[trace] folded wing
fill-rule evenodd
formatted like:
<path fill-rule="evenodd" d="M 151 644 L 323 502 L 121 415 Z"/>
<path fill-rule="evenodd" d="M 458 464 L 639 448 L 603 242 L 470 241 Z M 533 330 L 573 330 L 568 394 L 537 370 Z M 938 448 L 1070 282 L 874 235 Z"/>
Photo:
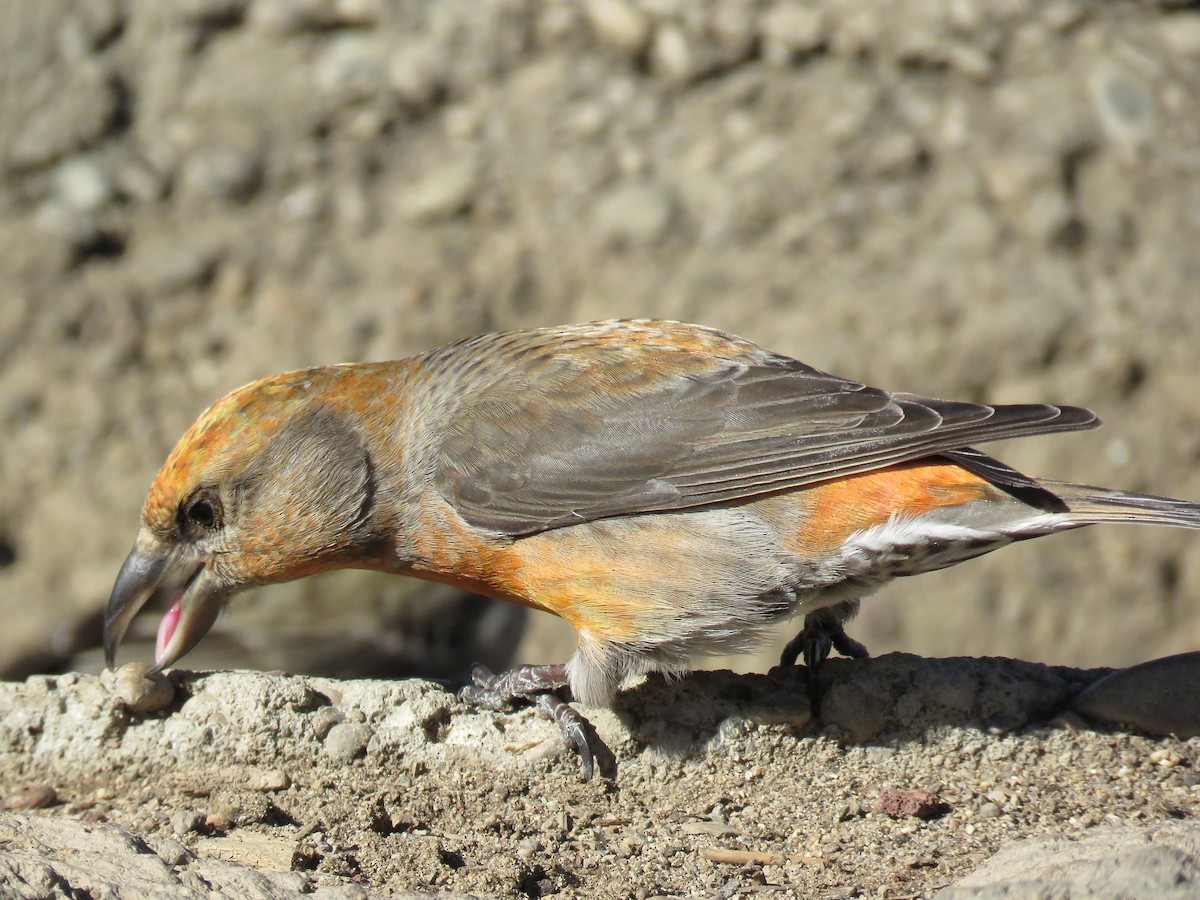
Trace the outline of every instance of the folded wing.
<path fill-rule="evenodd" d="M 1099 421 L 1088 409 L 1037 404 L 992 406 L 891 393 L 831 375 L 721 332 L 676 323 L 610 322 L 577 327 L 482 336 L 441 350 L 440 370 L 456 372 L 458 400 L 443 433 L 435 482 L 459 513 L 474 526 L 516 536 L 606 517 L 693 507 L 754 497 L 995 440 L 1095 427 Z"/>

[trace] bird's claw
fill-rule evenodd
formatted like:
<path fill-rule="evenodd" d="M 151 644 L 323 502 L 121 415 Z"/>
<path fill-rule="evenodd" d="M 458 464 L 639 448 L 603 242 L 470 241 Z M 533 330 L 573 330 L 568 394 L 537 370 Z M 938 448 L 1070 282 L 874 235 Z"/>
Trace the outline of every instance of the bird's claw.
<path fill-rule="evenodd" d="M 854 659 L 868 658 L 870 654 L 864 645 L 847 635 L 841 617 L 831 610 L 823 609 L 807 615 L 802 629 L 785 647 L 781 655 L 780 666 L 789 670 L 802 654 L 807 668 L 807 691 L 813 714 L 819 715 L 821 694 L 819 673 L 832 650 L 836 649 L 841 655 Z"/>
<path fill-rule="evenodd" d="M 511 708 L 515 701 L 531 702 L 542 715 L 556 723 L 566 741 L 580 756 L 586 780 L 591 780 L 598 768 L 603 778 L 616 778 L 616 757 L 598 735 L 589 721 L 556 692 L 569 686 L 565 665 L 520 666 L 498 675 L 478 663 L 471 670 L 471 683 L 460 690 L 460 697 L 470 704 L 489 709 L 498 710 Z"/>
<path fill-rule="evenodd" d="M 856 659 L 865 659 L 870 657 L 870 653 L 864 645 L 852 638 L 845 631 L 840 625 L 836 632 L 830 636 L 832 648 L 837 650 L 844 657 Z"/>

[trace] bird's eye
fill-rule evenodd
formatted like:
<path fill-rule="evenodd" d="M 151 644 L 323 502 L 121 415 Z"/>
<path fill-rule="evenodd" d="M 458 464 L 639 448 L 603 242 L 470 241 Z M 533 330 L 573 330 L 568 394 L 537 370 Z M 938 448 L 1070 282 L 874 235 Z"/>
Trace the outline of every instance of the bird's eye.
<path fill-rule="evenodd" d="M 187 517 L 190 522 L 210 529 L 216 527 L 218 523 L 218 512 L 213 501 L 206 497 L 201 497 L 194 500 L 187 508 Z"/>

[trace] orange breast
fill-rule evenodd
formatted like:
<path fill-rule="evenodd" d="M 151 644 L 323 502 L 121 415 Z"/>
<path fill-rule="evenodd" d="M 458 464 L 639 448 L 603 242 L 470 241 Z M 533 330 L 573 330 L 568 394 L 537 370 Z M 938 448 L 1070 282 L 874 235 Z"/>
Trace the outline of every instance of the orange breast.
<path fill-rule="evenodd" d="M 678 595 L 693 580 L 696 592 L 712 590 L 714 572 L 703 572 L 704 563 L 713 561 L 712 536 L 694 532 L 695 521 L 665 512 L 632 520 L 611 519 L 537 534 L 515 541 L 498 541 L 471 527 L 444 506 L 427 514 L 416 538 L 419 560 L 411 574 L 557 614 L 580 630 L 615 641 L 636 639 L 656 616 L 676 614 L 682 607 Z M 833 550 L 855 532 L 884 522 L 892 515 L 918 515 L 933 509 L 1003 495 L 986 480 L 948 461 L 919 461 L 750 501 L 755 513 L 771 525 L 781 543 L 796 554 L 817 556 Z"/>

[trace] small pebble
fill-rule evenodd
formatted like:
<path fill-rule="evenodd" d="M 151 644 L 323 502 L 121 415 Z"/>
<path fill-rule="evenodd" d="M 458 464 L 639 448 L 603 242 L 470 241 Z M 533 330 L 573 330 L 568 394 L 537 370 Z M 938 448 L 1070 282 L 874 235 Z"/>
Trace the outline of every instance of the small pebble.
<path fill-rule="evenodd" d="M 1149 759 L 1154 764 L 1166 768 L 1174 767 L 1180 765 L 1183 761 L 1182 755 L 1173 750 L 1169 749 L 1160 749 L 1151 753 Z"/>
<path fill-rule="evenodd" d="M 187 158 L 183 164 L 180 175 L 181 194 L 203 200 L 220 200 L 238 203 L 248 201 L 258 190 L 262 183 L 263 173 L 261 161 L 255 151 L 229 146 L 223 146 L 198 151 Z"/>
<path fill-rule="evenodd" d="M 364 754 L 372 735 L 372 730 L 364 724 L 341 723 L 334 726 L 329 730 L 324 742 L 326 753 L 335 760 L 346 762 Z"/>
<path fill-rule="evenodd" d="M 786 66 L 795 56 L 816 50 L 826 39 L 828 34 L 822 11 L 807 4 L 795 3 L 783 3 L 773 7 L 761 17 L 760 32 L 764 42 L 764 56 L 770 64 Z"/>
<path fill-rule="evenodd" d="M 57 804 L 60 801 L 56 791 L 52 786 L 44 785 L 33 785 L 7 796 L 0 805 L 3 809 L 13 811 L 20 811 L 36 809 L 44 809 Z"/>
<path fill-rule="evenodd" d="M 1181 12 L 1164 19 L 1160 24 L 1162 40 L 1171 51 L 1188 56 L 1200 56 L 1200 13 Z"/>
<path fill-rule="evenodd" d="M 173 703 L 175 690 L 169 679 L 162 672 L 147 676 L 148 666 L 142 663 L 128 663 L 121 667 L 116 674 L 114 689 L 117 699 L 125 706 L 136 713 L 145 714 L 161 711 Z"/>
<path fill-rule="evenodd" d="M 233 821 L 227 816 L 219 814 L 213 814 L 206 817 L 204 821 L 204 825 L 205 829 L 216 832 L 223 833 L 230 831 L 234 825 Z"/>
<path fill-rule="evenodd" d="M 193 809 L 179 809 L 171 816 L 171 827 L 174 834 L 181 837 L 194 832 L 199 832 L 205 825 L 205 816 Z"/>
<path fill-rule="evenodd" d="M 616 188 L 598 201 L 594 214 L 595 228 L 614 243 L 630 246 L 642 246 L 654 244 L 666 234 L 672 218 L 672 205 L 670 199 L 653 184 L 631 184 Z"/>
<path fill-rule="evenodd" d="M 252 790 L 267 792 L 284 790 L 291 784 L 290 779 L 286 772 L 279 769 L 270 769 L 257 773 L 251 777 L 247 786 Z"/>
<path fill-rule="evenodd" d="M 391 53 L 387 66 L 388 83 L 403 101 L 415 107 L 431 106 L 445 90 L 449 79 L 445 49 L 432 41 L 418 41 L 400 47 Z"/>
<path fill-rule="evenodd" d="M 1145 143 L 1152 137 L 1157 120 L 1155 99 L 1150 86 L 1129 72 L 1114 65 L 1108 64 L 1100 67 L 1095 71 L 1090 81 L 1092 97 L 1104 129 L 1113 140 L 1123 145 L 1134 146 Z"/>
<path fill-rule="evenodd" d="M 403 192 L 399 198 L 398 205 L 399 212 L 407 220 L 414 223 L 431 223 L 447 220 L 467 210 L 473 203 L 479 184 L 479 171 L 475 160 L 467 155 L 444 163 L 432 169 Z"/>
<path fill-rule="evenodd" d="M 646 15 L 624 0 L 588 0 L 585 7 L 587 18 L 598 40 L 604 44 L 631 56 L 638 56 L 645 50 L 651 34 L 651 24 Z"/>
<path fill-rule="evenodd" d="M 55 193 L 61 203 L 74 210 L 89 212 L 98 209 L 108 202 L 113 196 L 113 185 L 103 169 L 92 159 L 74 158 L 64 162 L 55 170 L 54 177 Z"/>
<path fill-rule="evenodd" d="M 326 44 L 313 69 L 313 81 L 320 91 L 350 99 L 360 99 L 368 96 L 385 82 L 387 69 L 386 44 L 374 36 L 349 33 L 340 36 Z"/>
<path fill-rule="evenodd" d="M 170 838 L 152 837 L 147 842 L 150 847 L 162 860 L 169 867 L 183 866 L 187 863 L 191 855 L 185 846 L 178 841 Z"/>
<path fill-rule="evenodd" d="M 682 28 L 672 24 L 665 24 L 656 30 L 651 49 L 651 60 L 653 69 L 656 73 L 677 81 L 684 81 L 693 75 L 695 70 L 695 56 L 688 38 Z"/>
<path fill-rule="evenodd" d="M 344 721 L 346 716 L 337 706 L 325 706 L 316 710 L 309 719 L 310 724 L 317 738 L 323 741 L 334 726 Z"/>
<path fill-rule="evenodd" d="M 893 818 L 904 818 L 913 817 L 923 819 L 936 818 L 948 812 L 951 808 L 934 794 L 927 791 L 911 790 L 885 789 L 875 804 L 875 811 L 883 813 Z"/>

